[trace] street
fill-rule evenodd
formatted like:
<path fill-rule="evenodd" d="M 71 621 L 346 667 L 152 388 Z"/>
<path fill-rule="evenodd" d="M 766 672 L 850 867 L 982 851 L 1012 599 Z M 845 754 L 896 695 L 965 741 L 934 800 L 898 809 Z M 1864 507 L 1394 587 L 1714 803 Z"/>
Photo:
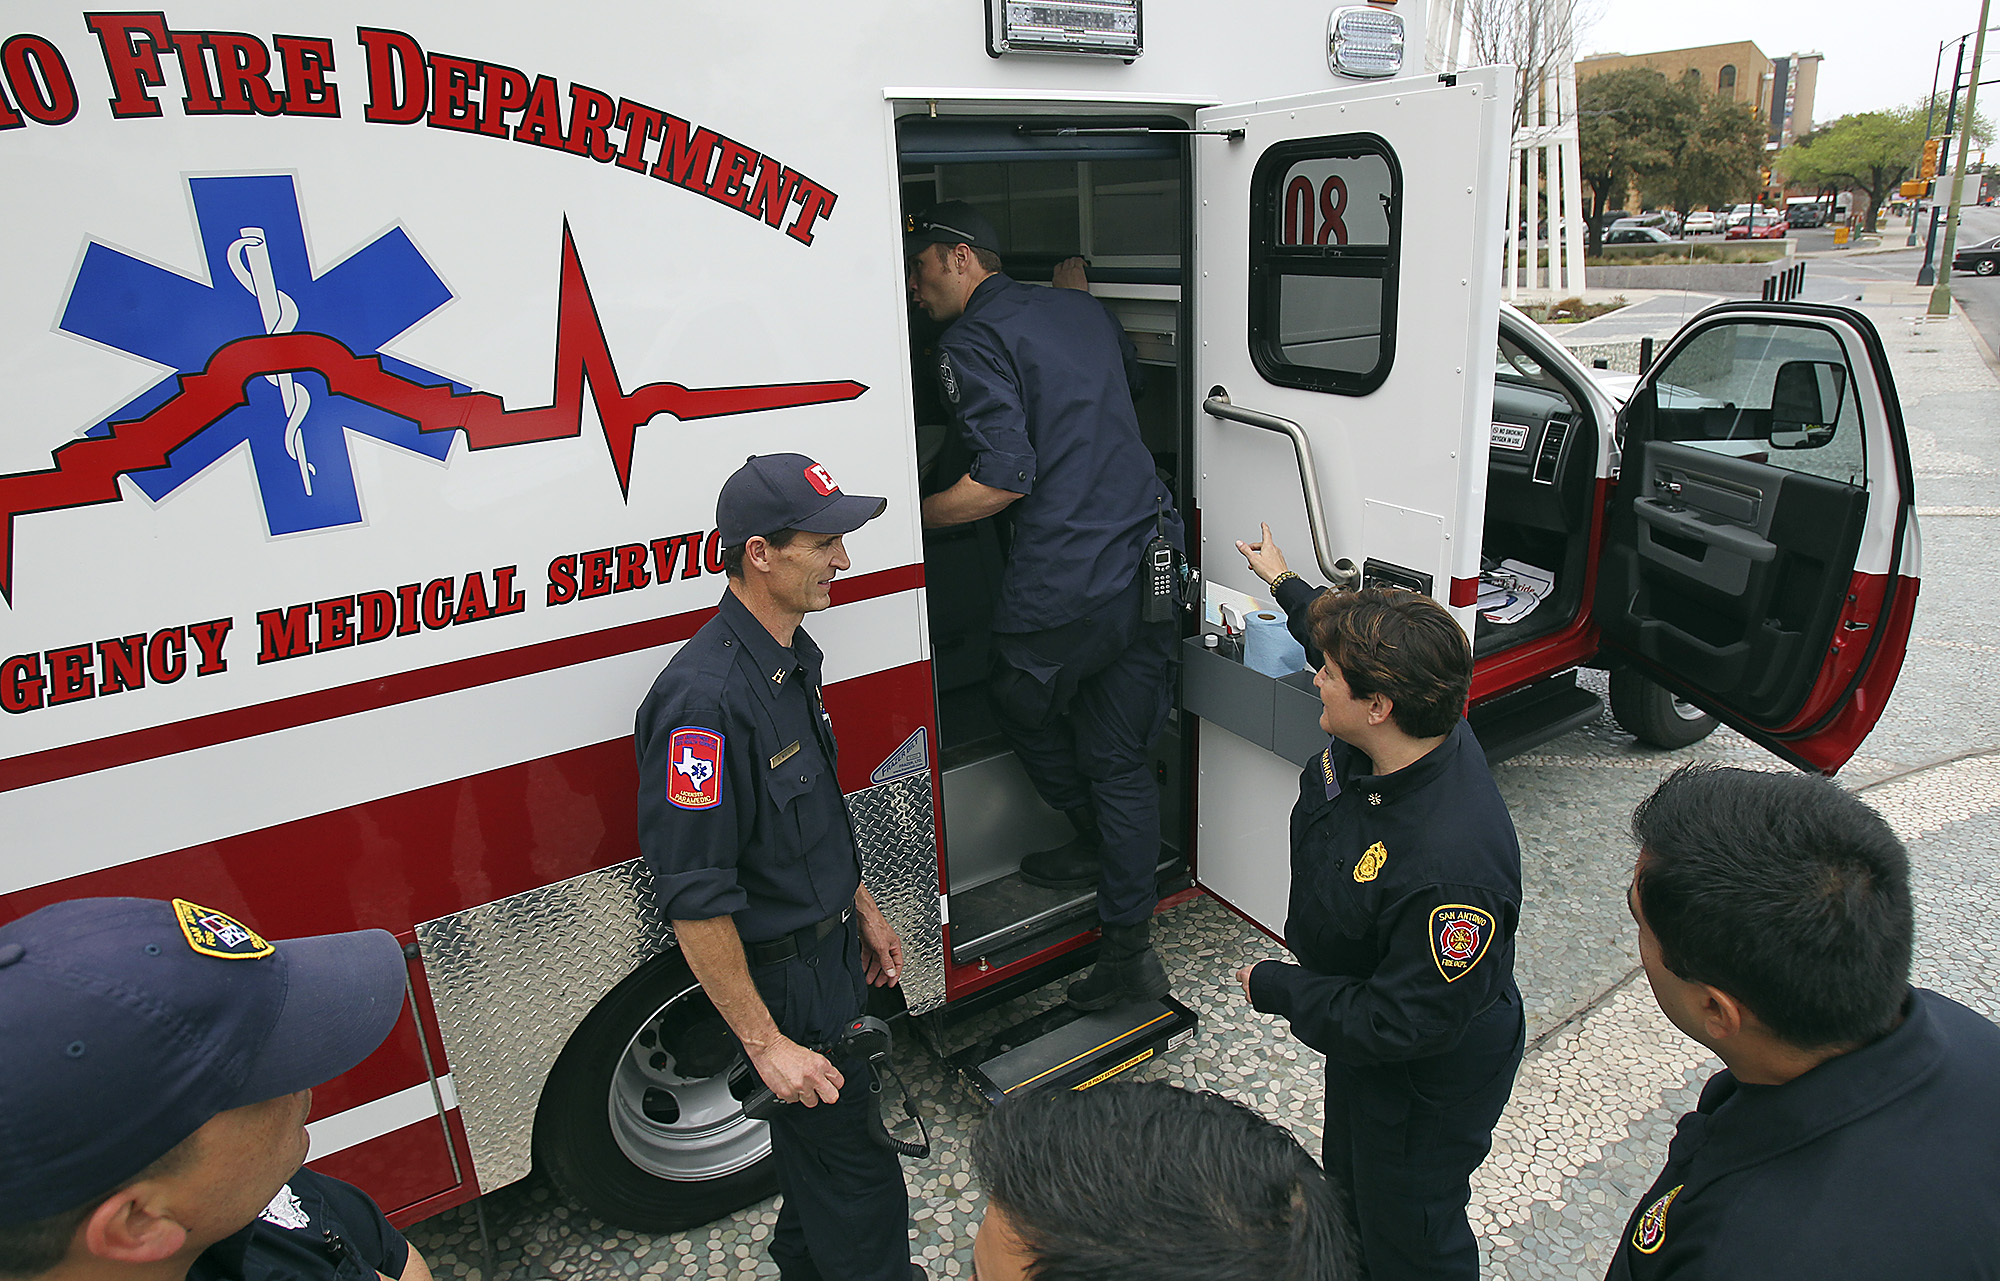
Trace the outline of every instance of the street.
<path fill-rule="evenodd" d="M 1523 842 L 1526 885 L 1517 969 L 1528 1012 L 1529 1052 L 1488 1162 L 1474 1178 L 1473 1212 L 1489 1277 L 1600 1277 L 1627 1215 L 1657 1168 L 1674 1124 L 1716 1064 L 1661 1017 L 1643 977 L 1623 894 L 1633 854 L 1627 827 L 1632 806 L 1678 763 L 1698 758 L 1769 770 L 1784 766 L 1728 730 L 1675 753 L 1641 747 L 1608 717 L 1494 770 Z M 1914 634 L 1892 703 L 1841 779 L 1882 810 L 1912 847 L 1919 906 L 1918 982 L 2000 1017 L 2000 942 L 1982 923 L 2000 907 L 2000 702 L 1991 695 L 2000 671 L 1999 616 L 1984 555 L 2000 536 L 2000 379 L 1961 320 L 1912 323 L 1924 306 L 1912 284 L 1922 249 L 1811 257 L 1803 300 L 1853 305 L 1876 324 L 1892 360 L 1911 443 L 1926 563 Z M 539 1175 L 484 1197 L 485 1234 L 473 1205 L 418 1224 L 410 1233 L 440 1278 L 776 1275 L 763 1249 L 776 1215 L 771 1201 L 691 1232 L 656 1237 L 609 1228 L 568 1207 Z M 1236 965 L 1275 954 L 1274 946 L 1208 898 L 1197 898 L 1162 916 L 1158 931 L 1177 995 L 1203 1017 L 1197 1039 L 1134 1074 L 1225 1092 L 1289 1126 L 1317 1154 L 1321 1108 L 1319 1056 L 1291 1039 L 1282 1024 L 1249 1010 L 1231 975 Z M 934 1155 L 908 1164 L 917 1251 L 933 1276 L 970 1276 L 971 1238 L 983 1204 L 965 1154 L 984 1107 L 910 1040 L 898 1052 L 932 1128 Z M 1711 297 L 1664 294 L 1583 327 L 1577 338 L 1665 337 Z M 1991 349 L 2000 338 L 2000 280 L 1954 276 L 1954 290 Z M 1965 242 L 2000 233 L 2000 210 L 1967 210 Z"/>

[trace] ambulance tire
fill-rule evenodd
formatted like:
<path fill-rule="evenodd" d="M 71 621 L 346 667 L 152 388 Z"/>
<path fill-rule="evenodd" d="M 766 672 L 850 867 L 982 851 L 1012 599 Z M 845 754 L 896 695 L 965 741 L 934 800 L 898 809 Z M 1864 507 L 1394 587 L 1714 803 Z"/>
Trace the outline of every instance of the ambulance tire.
<path fill-rule="evenodd" d="M 776 1180 L 767 1124 L 742 1116 L 740 1101 L 760 1083 L 684 961 L 676 950 L 649 961 L 605 996 L 575 1030 L 545 1082 L 533 1129 L 534 1162 L 567 1197 L 607 1224 L 637 1231 L 662 1232 L 691 1229 L 776 1194 Z M 674 1049 L 704 1058 L 687 1077 L 680 1076 Z"/>
<path fill-rule="evenodd" d="M 1613 669 L 1610 678 L 1610 700 L 1613 717 L 1622 728 L 1642 742 L 1655 747 L 1670 749 L 1686 747 L 1707 737 L 1718 726 L 1716 718 L 1683 701 L 1671 692 L 1638 671 L 1628 668 Z"/>

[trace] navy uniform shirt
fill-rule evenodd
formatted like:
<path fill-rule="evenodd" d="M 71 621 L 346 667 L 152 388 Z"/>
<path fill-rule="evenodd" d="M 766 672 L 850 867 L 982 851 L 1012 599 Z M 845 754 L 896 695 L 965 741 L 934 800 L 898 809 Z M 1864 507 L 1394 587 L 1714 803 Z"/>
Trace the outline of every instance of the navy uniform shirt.
<path fill-rule="evenodd" d="M 801 627 L 789 649 L 782 647 L 731 590 L 724 592 L 717 614 L 690 639 L 661 672 L 637 713 L 634 736 L 640 775 L 638 818 L 640 849 L 652 870 L 660 904 L 667 919 L 696 920 L 732 915 L 745 941 L 770 941 L 851 907 L 860 883 L 858 856 L 838 779 L 832 731 L 820 695 L 822 653 Z"/>
<path fill-rule="evenodd" d="M 1784 1085 L 1746 1085 L 1725 1069 L 1707 1082 L 1696 1109 L 1680 1121 L 1662 1173 L 1628 1220 L 1607 1275 L 1614 1281 L 1840 1278 L 1845 1281 L 2000 1277 L 2000 1026 L 1931 991 L 1912 990 L 1904 1021 L 1883 1039 L 1832 1059 Z"/>
<path fill-rule="evenodd" d="M 1156 515 L 1173 545 L 1181 546 L 1180 518 L 1141 438 L 1132 399 L 1137 377 L 1137 356 L 1122 329 L 1098 300 L 1081 290 L 1024 285 L 998 273 L 982 281 L 939 343 L 939 384 L 971 455 L 970 477 L 988 486 L 1024 495 L 1006 510 L 1013 523 L 1013 542 L 994 616 L 994 631 L 1023 632 L 1050 629 L 1073 621 L 1133 585 L 1143 549 L 1155 532 Z"/>
<path fill-rule="evenodd" d="M 1462 718 L 1444 741 L 1421 759 L 1389 775 L 1375 776 L 1367 756 L 1337 739 L 1307 765 L 1291 820 L 1292 875 L 1286 942 L 1299 964 L 1262 962 L 1251 972 L 1254 1008 L 1286 1017 L 1300 1040 L 1341 1063 L 1359 1067 L 1451 1056 L 1512 1054 L 1519 1025 L 1519 996 L 1512 973 L 1521 888 L 1519 849 L 1513 826 L 1470 726 Z"/>
<path fill-rule="evenodd" d="M 308 1169 L 299 1170 L 253 1223 L 204 1250 L 186 1274 L 188 1281 L 374 1281 L 378 1273 L 391 1278 L 401 1278 L 409 1256 L 408 1242 L 391 1226 L 371 1199 L 352 1185 Z"/>

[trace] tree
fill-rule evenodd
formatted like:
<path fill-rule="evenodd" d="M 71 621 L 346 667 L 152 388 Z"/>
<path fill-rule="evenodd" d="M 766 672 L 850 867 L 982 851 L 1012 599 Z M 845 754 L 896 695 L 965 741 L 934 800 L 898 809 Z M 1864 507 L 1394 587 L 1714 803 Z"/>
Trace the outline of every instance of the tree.
<path fill-rule="evenodd" d="M 1462 32 L 1469 54 L 1463 66 L 1508 65 L 1518 70 L 1514 125 L 1517 130 L 1528 124 L 1532 96 L 1542 84 L 1572 66 L 1577 33 L 1594 21 L 1597 0 L 1534 0 L 1461 0 Z M 1442 22 L 1447 5 L 1437 5 Z M 1544 118 L 1549 125 L 1561 122 Z"/>
<path fill-rule="evenodd" d="M 1612 198 L 1621 198 L 1633 177 L 1658 171 L 1667 161 L 1674 128 L 1681 116 L 1681 97 L 1660 71 L 1632 66 L 1587 78 L 1578 85 L 1578 151 L 1582 180 L 1592 191 L 1589 254 L 1602 252 L 1601 215 Z"/>
<path fill-rule="evenodd" d="M 1718 208 L 1755 197 L 1761 187 L 1761 168 L 1764 158 L 1765 123 L 1750 106 L 1707 91 L 1698 78 L 1674 86 L 1675 102 L 1662 126 L 1666 141 L 1658 148 L 1660 164 L 1637 175 L 1642 198 L 1650 205 L 1662 205 L 1685 212 L 1699 206 Z"/>
<path fill-rule="evenodd" d="M 1846 115 L 1783 150 L 1773 166 L 1792 182 L 1824 186 L 1831 183 L 1865 192 L 1870 200 L 1865 231 L 1876 232 L 1878 213 L 1891 190 L 1917 168 L 1924 140 L 1924 113 L 1921 106 Z"/>

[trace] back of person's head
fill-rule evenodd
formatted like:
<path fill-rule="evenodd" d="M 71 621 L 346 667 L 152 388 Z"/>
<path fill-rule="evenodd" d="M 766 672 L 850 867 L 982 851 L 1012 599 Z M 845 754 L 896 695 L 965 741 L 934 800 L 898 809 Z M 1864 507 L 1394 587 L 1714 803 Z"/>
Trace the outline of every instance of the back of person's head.
<path fill-rule="evenodd" d="M 1190 1091 L 1159 1082 L 1109 1083 L 1081 1091 L 1053 1091 L 1007 1101 L 996 1108 L 973 1141 L 975 1175 L 1031 1262 L 1024 1273 L 1038 1281 L 1330 1281 L 1350 1276 L 1350 1250 L 1336 1189 L 1290 1134 L 1247 1108 L 1213 1093 Z"/>
<path fill-rule="evenodd" d="M 1673 772 L 1635 811 L 1631 827 L 1641 849 L 1634 885 L 1646 924 L 1659 942 L 1662 963 L 1679 978 L 1717 988 L 1742 1002 L 1778 1039 L 1807 1050 L 1867 1043 L 1893 1027 L 1907 994 L 1914 932 L 1906 849 L 1880 815 L 1845 789 L 1819 776 L 1690 765 Z"/>
<path fill-rule="evenodd" d="M 1448 734 L 1464 712 L 1472 676 L 1472 652 L 1463 630 L 1441 605 L 1418 592 L 1389 588 L 1323 592 L 1310 607 L 1308 619 L 1314 646 L 1339 670 L 1356 699 L 1380 694 L 1393 701 L 1392 722 L 1412 738 L 1433 738 Z"/>
<path fill-rule="evenodd" d="M 79 899 L 49 906 L 0 927 L 0 1277 L 35 1277 L 63 1263 L 106 1202 L 148 1180 L 169 1179 L 196 1162 L 204 1163 L 201 1185 L 222 1204 L 195 1207 L 188 1220 L 240 1214 L 234 1224 L 205 1223 L 212 1241 L 241 1228 L 296 1169 L 303 1147 L 303 1098 L 284 1102 L 356 1065 L 387 1037 L 401 1012 L 407 966 L 396 938 L 381 929 L 272 942 L 229 915 L 181 900 Z M 215 1118 L 243 1110 L 243 1116 L 267 1114 L 298 1144 L 282 1173 L 283 1153 L 235 1159 L 196 1140 Z"/>

